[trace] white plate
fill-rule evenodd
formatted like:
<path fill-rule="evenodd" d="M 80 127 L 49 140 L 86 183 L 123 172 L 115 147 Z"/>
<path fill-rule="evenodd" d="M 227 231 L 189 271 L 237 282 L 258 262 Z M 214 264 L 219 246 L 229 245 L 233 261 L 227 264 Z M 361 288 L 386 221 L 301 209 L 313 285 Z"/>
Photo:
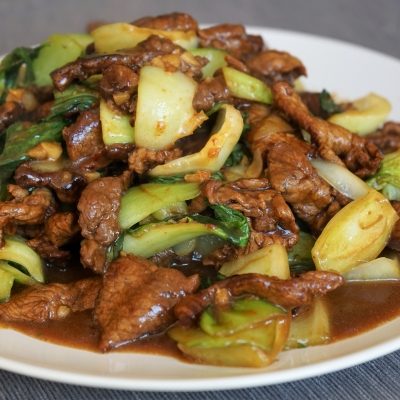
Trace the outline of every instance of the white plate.
<path fill-rule="evenodd" d="M 186 391 L 239 388 L 272 384 L 296 380 L 342 369 L 379 357 L 400 348 L 400 318 L 365 334 L 332 344 L 280 353 L 278 362 L 265 369 L 248 369 L 215 367 L 185 364 L 168 357 L 123 353 L 103 355 L 42 342 L 11 330 L 0 330 L 0 368 L 35 377 L 74 384 L 121 389 L 177 391 Z M 307 88 L 319 90 L 324 88 L 339 94 L 343 97 L 354 98 L 373 91 L 388 97 L 393 106 L 392 118 L 400 119 L 400 92 L 395 77 L 400 76 L 400 61 L 385 55 L 367 49 L 337 41 L 299 33 L 253 27 L 252 32 L 262 34 L 270 47 L 288 51 L 299 57 L 307 67 L 309 78 L 305 81 Z"/>

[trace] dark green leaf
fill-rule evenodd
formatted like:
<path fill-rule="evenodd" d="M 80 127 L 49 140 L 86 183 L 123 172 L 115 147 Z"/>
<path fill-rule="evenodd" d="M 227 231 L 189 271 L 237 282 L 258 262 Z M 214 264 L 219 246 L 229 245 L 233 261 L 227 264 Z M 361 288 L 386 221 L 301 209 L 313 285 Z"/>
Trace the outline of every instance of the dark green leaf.
<path fill-rule="evenodd" d="M 182 175 L 177 175 L 175 176 L 171 176 L 159 177 L 151 178 L 150 182 L 153 183 L 159 183 L 168 184 L 172 183 L 183 182 L 184 180 L 184 176 Z"/>
<path fill-rule="evenodd" d="M 324 89 L 320 94 L 319 97 L 320 105 L 323 111 L 324 111 L 329 114 L 333 114 L 338 113 L 342 111 L 341 107 L 337 104 L 335 102 L 329 92 Z"/>
<path fill-rule="evenodd" d="M 19 122 L 12 125 L 6 130 L 6 139 L 3 151 L 0 157 L 0 167 L 2 168 L 13 163 L 18 164 L 28 158 L 26 152 L 31 148 L 43 141 L 57 141 L 61 140 L 61 135 L 62 129 L 66 126 L 66 122 L 62 120 L 53 120 L 55 121 L 43 122 L 29 126 L 27 126 L 23 123 Z"/>
<path fill-rule="evenodd" d="M 94 106 L 98 101 L 98 95 L 90 89 L 80 86 L 72 86 L 65 91 L 60 93 L 57 93 L 56 98 L 53 104 L 50 112 L 46 119 L 46 120 L 50 120 L 56 117 L 70 113 L 80 112 L 88 109 Z"/>
<path fill-rule="evenodd" d="M 230 167 L 238 165 L 241 161 L 245 153 L 244 148 L 244 147 L 241 143 L 237 143 L 234 148 L 232 152 L 226 161 L 224 165 L 224 167 Z"/>
<path fill-rule="evenodd" d="M 245 247 L 248 242 L 250 234 L 250 228 L 248 220 L 243 214 L 224 205 L 214 205 L 210 207 L 213 209 L 216 219 L 197 214 L 191 216 L 192 219 L 201 223 L 214 225 L 218 231 L 216 234 L 222 238 L 230 242 L 236 246 Z"/>
<path fill-rule="evenodd" d="M 124 236 L 125 235 L 121 234 L 114 243 L 110 245 L 107 249 L 107 252 L 106 257 L 108 262 L 111 262 L 117 258 L 118 258 L 123 246 Z"/>
<path fill-rule="evenodd" d="M 33 83 L 35 78 L 33 70 L 32 61 L 37 57 L 40 47 L 33 48 L 19 47 L 4 57 L 0 64 L 0 75 L 3 80 L 2 85 L 4 89 L 7 89 L 18 86 L 25 86 Z M 26 69 L 22 77 L 19 74 L 20 67 L 25 63 Z M 22 78 L 22 80 L 18 82 L 18 78 Z"/>

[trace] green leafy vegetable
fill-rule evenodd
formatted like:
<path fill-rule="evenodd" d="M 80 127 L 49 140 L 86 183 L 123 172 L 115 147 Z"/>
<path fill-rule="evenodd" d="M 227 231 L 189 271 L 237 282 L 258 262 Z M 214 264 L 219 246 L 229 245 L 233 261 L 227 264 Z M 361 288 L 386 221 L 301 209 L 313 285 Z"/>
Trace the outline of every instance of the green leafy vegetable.
<path fill-rule="evenodd" d="M 232 152 L 226 161 L 224 165 L 224 167 L 230 167 L 238 165 L 241 161 L 245 153 L 243 144 L 239 143 L 237 143 L 234 148 Z"/>
<path fill-rule="evenodd" d="M 230 308 L 219 309 L 215 307 L 208 308 L 200 317 L 200 326 L 196 328 L 189 328 L 177 325 L 168 331 L 168 335 L 177 342 L 180 350 L 184 353 L 203 363 L 228 366 L 257 367 L 266 366 L 272 362 L 277 354 L 283 347 L 287 339 L 290 321 L 286 311 L 260 299 L 241 299 L 235 301 Z"/>
<path fill-rule="evenodd" d="M 119 223 L 123 230 L 129 228 L 158 210 L 177 202 L 184 201 L 192 199 L 200 194 L 199 184 L 193 183 L 175 183 L 169 184 L 149 183 L 130 188 L 122 197 L 119 215 Z"/>
<path fill-rule="evenodd" d="M 33 83 L 35 78 L 32 61 L 37 57 L 40 47 L 31 48 L 19 47 L 4 57 L 0 64 L 0 89 L 6 89 L 18 86 L 22 86 Z M 20 69 L 22 65 L 25 65 L 25 71 L 20 75 Z"/>
<path fill-rule="evenodd" d="M 172 183 L 183 182 L 185 181 L 184 176 L 186 175 L 177 175 L 173 176 L 167 176 L 151 177 L 150 182 L 155 183 L 160 183 L 167 184 Z M 210 178 L 216 180 L 224 180 L 224 175 L 219 171 L 218 171 L 211 174 Z"/>
<path fill-rule="evenodd" d="M 329 92 L 324 89 L 320 94 L 319 97 L 320 105 L 323 111 L 324 111 L 330 115 L 333 114 L 342 112 L 342 107 L 341 109 L 340 105 L 336 104 Z"/>
<path fill-rule="evenodd" d="M 46 118 L 47 121 L 66 114 L 80 112 L 88 109 L 98 102 L 98 94 L 95 92 L 83 86 L 75 85 L 70 87 L 63 92 L 56 92 L 55 96 L 55 100 L 52 106 L 49 114 Z"/>
<path fill-rule="evenodd" d="M 299 234 L 299 239 L 297 243 L 288 251 L 288 258 L 289 262 L 290 270 L 293 275 L 299 275 L 307 271 L 315 269 L 311 254 L 311 251 L 314 245 L 315 241 L 312 235 L 301 230 Z"/>
<path fill-rule="evenodd" d="M 370 178 L 367 182 L 371 187 L 381 192 L 384 196 L 390 200 L 400 200 L 400 149 L 398 151 L 385 155 L 379 169 L 374 176 Z"/>
<path fill-rule="evenodd" d="M 210 207 L 213 209 L 216 219 L 197 214 L 192 216 L 193 219 L 204 224 L 215 225 L 218 229 L 213 230 L 215 234 L 237 246 L 241 247 L 245 247 L 248 242 L 250 234 L 250 227 L 247 218 L 240 212 L 223 205 L 214 205 Z"/>
<path fill-rule="evenodd" d="M 19 122 L 12 125 L 6 130 L 6 139 L 4 148 L 2 153 L 0 156 L 0 168 L 11 165 L 25 160 L 29 157 L 25 154 L 29 149 L 44 141 L 54 141 L 61 140 L 61 130 L 67 125 L 65 121 L 58 119 L 56 120 L 43 122 L 29 126 L 23 123 Z"/>

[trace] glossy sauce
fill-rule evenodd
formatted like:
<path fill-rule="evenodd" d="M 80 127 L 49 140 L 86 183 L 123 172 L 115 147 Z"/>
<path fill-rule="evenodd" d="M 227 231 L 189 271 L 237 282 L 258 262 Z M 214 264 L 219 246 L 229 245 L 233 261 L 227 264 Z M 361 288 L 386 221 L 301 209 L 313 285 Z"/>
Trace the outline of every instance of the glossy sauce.
<path fill-rule="evenodd" d="M 357 335 L 371 329 L 400 316 L 400 281 L 387 281 L 386 282 L 354 283 L 348 283 L 326 296 L 326 300 L 329 308 L 331 324 L 332 341 L 338 340 Z M 35 323 L 9 323 L 2 325 L 42 340 L 63 345 L 98 352 L 97 346 L 99 334 L 93 321 L 91 310 L 72 314 L 63 320 L 46 322 L 41 324 Z M 174 342 L 165 335 L 161 334 L 123 347 L 114 351 L 151 353 L 172 356 L 184 360 L 184 356 L 179 351 Z M 68 281 L 71 276 L 71 270 L 65 274 L 61 271 L 54 271 L 48 271 L 48 277 L 52 276 L 52 281 Z M 74 279 L 78 279 L 79 271 L 74 271 Z"/>

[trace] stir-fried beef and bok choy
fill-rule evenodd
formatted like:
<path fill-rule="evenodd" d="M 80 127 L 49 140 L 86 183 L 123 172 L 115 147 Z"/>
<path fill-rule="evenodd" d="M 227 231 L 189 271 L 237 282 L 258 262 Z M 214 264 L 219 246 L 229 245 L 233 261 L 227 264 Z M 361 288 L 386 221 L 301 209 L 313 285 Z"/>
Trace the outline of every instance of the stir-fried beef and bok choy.
<path fill-rule="evenodd" d="M 352 280 L 400 279 L 400 269 L 396 251 L 400 250 L 400 123 L 386 121 L 391 103 L 375 93 L 354 101 L 339 102 L 327 88 L 318 93 L 298 90 L 297 80 L 307 75 L 306 66 L 292 54 L 269 48 L 261 36 L 248 34 L 242 25 L 224 24 L 203 28 L 188 14 L 175 13 L 123 23 L 99 25 L 86 34 L 55 34 L 35 48 L 17 48 L 3 58 L 0 65 L 0 321 L 39 323 L 69 319 L 73 313 L 89 313 L 98 336 L 98 349 L 103 352 L 160 335 L 169 337 L 188 360 L 216 365 L 262 367 L 274 361 L 282 350 L 305 345 L 317 345 L 331 341 L 329 311 L 324 301 L 325 295 Z M 71 279 L 58 280 L 52 271 L 79 270 Z"/>

